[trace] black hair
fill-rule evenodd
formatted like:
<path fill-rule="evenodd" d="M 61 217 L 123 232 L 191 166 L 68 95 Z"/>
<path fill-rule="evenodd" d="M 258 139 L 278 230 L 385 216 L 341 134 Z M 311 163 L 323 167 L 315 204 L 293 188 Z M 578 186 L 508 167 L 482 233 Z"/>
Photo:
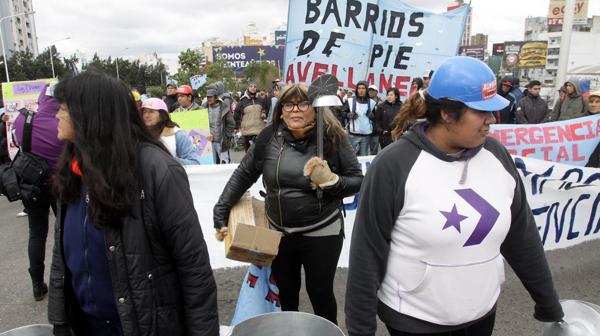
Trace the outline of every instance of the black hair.
<path fill-rule="evenodd" d="M 442 110 L 446 111 L 455 121 L 459 120 L 462 116 L 467 107 L 464 103 L 444 98 L 438 99 L 433 98 L 427 93 L 424 94 L 425 98 L 426 108 L 425 117 L 430 124 L 434 125 L 441 122 L 442 118 L 441 114 Z"/>
<path fill-rule="evenodd" d="M 411 82 L 411 86 L 413 82 L 417 84 L 417 89 L 421 90 L 424 86 L 424 83 L 422 78 L 418 77 L 415 77 Z"/>
<path fill-rule="evenodd" d="M 80 198 L 82 186 L 89 197 L 90 216 L 92 223 L 98 227 L 104 227 L 118 223 L 117 219 L 125 214 L 138 198 L 137 192 L 136 161 L 139 143 L 152 144 L 167 152 L 166 148 L 147 131 L 138 113 L 136 104 L 129 88 L 122 82 L 113 77 L 94 71 L 87 71 L 59 82 L 54 89 L 54 95 L 62 104 L 66 104 L 74 131 L 74 138 L 66 143 L 56 167 L 54 182 L 54 189 L 58 200 L 67 203 Z M 76 160 L 82 173 L 81 177 L 71 170 L 72 160 Z"/>
<path fill-rule="evenodd" d="M 159 139 L 162 132 L 165 127 L 169 127 L 170 128 L 175 127 L 179 127 L 179 125 L 171 120 L 170 115 L 171 114 L 166 111 L 161 109 L 162 110 L 158 110 L 160 119 L 158 123 L 155 125 L 148 128 L 150 132 L 155 138 Z"/>
<path fill-rule="evenodd" d="M 536 80 L 533 80 L 528 83 L 527 88 L 531 88 L 535 86 L 540 86 L 542 85 L 540 81 Z"/>
<path fill-rule="evenodd" d="M 400 99 L 400 95 L 399 90 L 395 87 L 391 87 L 387 89 L 386 94 L 386 95 L 390 93 L 391 92 L 393 92 L 395 94 L 396 98 L 396 100 L 398 100 Z"/>

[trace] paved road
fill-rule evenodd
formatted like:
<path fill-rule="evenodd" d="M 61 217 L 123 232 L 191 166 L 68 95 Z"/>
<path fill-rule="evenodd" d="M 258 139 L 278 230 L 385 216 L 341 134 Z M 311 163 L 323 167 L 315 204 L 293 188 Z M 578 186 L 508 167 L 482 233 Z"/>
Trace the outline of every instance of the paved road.
<path fill-rule="evenodd" d="M 1 272 L 0 283 L 0 332 L 28 324 L 46 322 L 46 309 L 47 301 L 35 302 L 32 297 L 30 280 L 27 271 L 27 262 L 26 253 L 28 228 L 26 218 L 15 218 L 15 214 L 21 210 L 20 203 L 8 203 L 4 197 L 0 197 L 0 268 Z M 562 298 L 579 299 L 600 304 L 600 239 L 567 249 L 549 252 L 548 257 L 554 274 L 557 287 Z M 504 336 L 541 335 L 541 325 L 532 319 L 533 303 L 512 272 L 507 269 L 507 279 L 500 300 L 495 335 Z M 214 272 L 219 286 L 219 312 L 222 324 L 229 323 L 234 310 L 240 283 L 245 269 L 225 269 Z M 343 300 L 347 270 L 341 268 L 336 276 L 336 290 L 339 306 L 339 319 L 343 326 Z M 312 311 L 305 293 L 302 297 L 301 310 Z M 47 245 L 47 266 L 50 262 L 51 244 Z M 377 335 L 385 335 L 381 327 Z"/>

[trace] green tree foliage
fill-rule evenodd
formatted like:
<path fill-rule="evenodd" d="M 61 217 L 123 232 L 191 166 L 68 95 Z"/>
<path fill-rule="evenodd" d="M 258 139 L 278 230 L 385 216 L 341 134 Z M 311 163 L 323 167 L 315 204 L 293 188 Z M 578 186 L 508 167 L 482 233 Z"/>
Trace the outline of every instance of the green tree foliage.
<path fill-rule="evenodd" d="M 195 75 L 201 74 L 201 55 L 199 49 L 188 49 L 181 52 L 179 56 L 178 55 L 179 71 L 173 76 L 178 82 L 180 84 L 189 84 L 189 78 Z"/>
<path fill-rule="evenodd" d="M 73 64 L 79 61 L 76 55 L 64 58 L 59 54 L 53 45 L 52 48 L 48 48 L 35 57 L 30 51 L 14 52 L 8 60 L 9 77 L 11 81 L 19 81 L 34 80 L 44 78 L 52 78 L 52 64 L 53 64 L 56 77 L 61 78 L 70 75 L 70 71 L 67 64 Z M 119 61 L 119 74 L 120 79 L 133 86 L 140 85 L 150 86 L 155 85 L 162 85 L 164 80 L 164 76 L 167 72 L 164 64 L 159 58 L 156 64 L 148 64 L 137 61 L 131 61 L 123 59 L 111 59 L 113 58 L 102 59 L 95 53 L 92 60 L 83 67 L 83 70 L 93 68 L 97 70 L 111 75 L 116 76 L 116 62 Z M 0 71 L 0 80 L 6 83 L 6 78 L 5 71 Z M 52 52 L 52 63 L 50 57 L 50 52 Z M 4 66 L 3 59 L 0 58 L 3 67 Z"/>
<path fill-rule="evenodd" d="M 238 90 L 238 86 L 233 69 L 225 60 L 216 60 L 215 62 L 207 66 L 206 70 L 207 80 L 207 84 L 206 86 L 217 81 L 220 81 L 224 83 L 225 89 L 226 91 L 233 92 Z"/>
<path fill-rule="evenodd" d="M 271 82 L 275 79 L 279 77 L 279 69 L 274 65 L 268 62 L 252 62 L 246 67 L 245 72 L 246 77 L 255 81 L 260 89 L 269 90 L 271 87 Z"/>

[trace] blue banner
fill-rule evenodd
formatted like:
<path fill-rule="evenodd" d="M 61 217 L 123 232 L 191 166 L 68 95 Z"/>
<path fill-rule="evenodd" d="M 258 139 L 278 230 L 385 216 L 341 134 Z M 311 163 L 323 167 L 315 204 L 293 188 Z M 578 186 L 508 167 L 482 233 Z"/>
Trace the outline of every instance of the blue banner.
<path fill-rule="evenodd" d="M 225 47 L 213 47 L 213 60 L 218 60 L 223 59 L 232 67 L 236 76 L 243 76 L 245 68 L 252 62 L 267 62 L 271 63 L 280 69 L 283 65 L 284 47 L 270 46 L 227 46 Z"/>
<path fill-rule="evenodd" d="M 498 139 L 507 149 L 511 154 L 578 166 L 585 166 L 594 150 L 600 141 L 600 114 L 591 116 L 562 121 L 541 124 L 521 125 L 500 124 L 491 126 L 490 135 Z"/>
<path fill-rule="evenodd" d="M 364 0 L 331 0 L 327 1 L 315 0 L 290 0 L 289 6 L 287 38 L 285 60 L 285 81 L 289 83 L 304 82 L 309 83 L 322 74 L 329 73 L 335 75 L 340 81 L 340 86 L 346 88 L 354 88 L 359 80 L 368 80 L 369 84 L 375 84 L 381 92 L 392 86 L 398 87 L 402 96 L 406 96 L 410 89 L 410 83 L 414 77 L 421 77 L 426 70 L 435 69 L 447 58 L 457 54 L 469 8 L 466 4 L 446 13 L 438 14 L 413 7 L 396 0 L 382 0 L 371 2 Z"/>
<path fill-rule="evenodd" d="M 237 303 L 235 312 L 230 325 L 234 326 L 243 321 L 258 315 L 268 313 L 281 311 L 279 296 L 279 291 L 272 276 L 270 267 L 263 267 L 252 264 L 251 263 L 242 284 Z"/>

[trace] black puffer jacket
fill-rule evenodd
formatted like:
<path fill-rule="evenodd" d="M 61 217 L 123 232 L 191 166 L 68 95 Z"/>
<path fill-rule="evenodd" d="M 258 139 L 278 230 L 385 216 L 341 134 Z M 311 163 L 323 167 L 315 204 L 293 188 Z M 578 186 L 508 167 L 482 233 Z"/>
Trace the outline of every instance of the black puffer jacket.
<path fill-rule="evenodd" d="M 266 192 L 266 212 L 271 224 L 291 230 L 309 227 L 327 220 L 339 212 L 343 198 L 354 194 L 359 191 L 363 176 L 362 171 L 355 154 L 346 137 L 338 145 L 336 153 L 325 158 L 333 172 L 339 176 L 339 181 L 334 185 L 324 189 L 322 199 L 318 199 L 316 191 L 311 189 L 309 177 L 303 175 L 303 168 L 308 159 L 317 156 L 315 129 L 303 140 L 294 140 L 285 127 L 280 126 L 274 134 L 271 127 L 264 129 L 258 137 L 256 142 L 263 145 L 253 145 L 229 180 L 214 208 L 214 224 L 217 229 L 227 225 L 230 210 L 243 194 L 262 174 Z"/>
<path fill-rule="evenodd" d="M 140 199 L 131 209 L 128 215 L 121 218 L 121 226 L 105 228 L 105 249 L 108 259 L 114 295 L 124 335 L 219 335 L 219 330 L 216 287 L 206 246 L 193 202 L 185 170 L 167 153 L 152 145 L 142 145 L 139 157 L 142 169 Z M 49 323 L 56 325 L 69 325 L 77 335 L 86 335 L 84 321 L 72 288 L 70 274 L 65 265 L 62 242 L 66 205 L 59 207 L 55 229 L 55 241 L 51 271 L 48 310 Z"/>

